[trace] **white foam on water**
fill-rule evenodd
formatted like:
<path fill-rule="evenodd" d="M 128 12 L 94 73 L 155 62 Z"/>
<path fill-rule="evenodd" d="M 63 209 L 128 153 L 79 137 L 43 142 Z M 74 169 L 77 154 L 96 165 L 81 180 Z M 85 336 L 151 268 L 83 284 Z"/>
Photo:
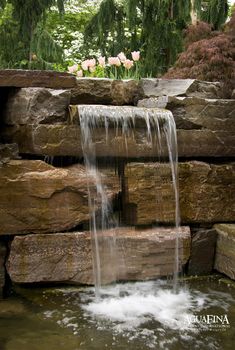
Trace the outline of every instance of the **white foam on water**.
<path fill-rule="evenodd" d="M 100 298 L 96 299 L 94 287 L 86 288 L 77 288 L 59 288 L 55 290 L 56 294 L 61 295 L 65 301 L 64 307 L 57 309 L 52 308 L 44 312 L 44 318 L 54 321 L 62 328 L 67 328 L 75 335 L 80 337 L 84 330 L 95 338 L 106 337 L 111 338 L 112 348 L 120 349 L 120 342 L 125 339 L 126 344 L 130 344 L 131 350 L 134 342 L 140 344 L 139 350 L 158 349 L 171 350 L 175 348 L 180 341 L 184 349 L 193 344 L 195 349 L 208 349 L 217 350 L 221 348 L 216 338 L 213 337 L 215 329 L 207 329 L 206 325 L 198 323 L 193 324 L 192 319 L 198 315 L 216 314 L 220 315 L 229 313 L 231 306 L 235 301 L 230 293 L 205 288 L 206 293 L 191 287 L 179 288 L 178 293 L 174 293 L 172 289 L 172 280 L 169 284 L 166 280 L 153 281 L 119 284 L 103 286 L 100 291 Z M 90 346 L 85 344 L 85 349 Z"/>
<path fill-rule="evenodd" d="M 194 312 L 199 311 L 204 307 L 204 301 L 203 296 L 194 296 L 186 289 L 181 289 L 175 294 L 172 289 L 160 288 L 158 284 L 153 282 L 144 282 L 142 283 L 129 283 L 122 285 L 118 288 L 114 286 L 109 286 L 101 290 L 101 298 L 92 300 L 87 304 L 83 305 L 83 309 L 91 315 L 97 318 L 117 323 L 116 328 L 120 330 L 123 329 L 133 329 L 152 321 L 158 321 L 163 327 L 168 327 L 173 330 L 185 330 L 190 329 L 191 325 L 188 320 L 192 318 Z M 83 301 L 89 301 L 86 295 Z"/>

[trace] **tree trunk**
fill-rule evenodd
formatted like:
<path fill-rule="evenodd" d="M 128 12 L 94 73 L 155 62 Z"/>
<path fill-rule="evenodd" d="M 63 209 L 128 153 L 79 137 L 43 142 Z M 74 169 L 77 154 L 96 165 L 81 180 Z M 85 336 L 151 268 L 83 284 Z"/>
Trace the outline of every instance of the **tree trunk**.
<path fill-rule="evenodd" d="M 195 7 L 195 0 L 191 0 L 191 21 L 193 25 L 196 25 L 197 23 L 198 18 L 197 17 L 197 13 Z"/>

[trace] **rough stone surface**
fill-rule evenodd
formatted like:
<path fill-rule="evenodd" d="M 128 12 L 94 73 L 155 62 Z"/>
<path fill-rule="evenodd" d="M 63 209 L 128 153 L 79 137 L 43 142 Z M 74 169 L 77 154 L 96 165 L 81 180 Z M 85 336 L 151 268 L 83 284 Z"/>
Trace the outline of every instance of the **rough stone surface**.
<path fill-rule="evenodd" d="M 220 165 L 208 164 L 203 162 L 191 161 L 192 162 L 179 163 L 179 192 L 181 217 L 182 223 L 205 223 L 228 222 L 234 221 L 235 213 L 235 204 L 234 200 L 235 186 L 235 163 L 221 164 Z M 166 164 L 152 163 L 129 163 L 125 169 L 125 201 L 131 224 L 150 224 L 155 221 L 160 222 L 174 222 L 175 203 L 171 177 L 171 173 L 170 166 Z M 129 218 L 126 218 L 127 223 Z"/>
<path fill-rule="evenodd" d="M 215 263 L 214 268 L 220 272 L 223 273 L 232 279 L 235 279 L 235 224 L 218 224 L 214 226 L 217 233 L 217 241 L 215 259 Z"/>
<path fill-rule="evenodd" d="M 107 79 L 93 78 L 78 78 L 77 81 L 77 86 L 71 90 L 71 105 L 84 104 L 97 104 L 130 105 L 134 104 L 135 99 L 137 94 L 138 84 L 135 80 L 118 81 L 118 80 Z"/>
<path fill-rule="evenodd" d="M 89 219 L 89 215 L 87 193 L 87 183 L 93 186 L 93 179 L 87 177 L 85 169 L 82 165 L 76 165 L 66 168 L 56 168 L 41 161 L 19 160 L 12 160 L 8 163 L 3 165 L 0 169 L 0 235 L 9 234 L 19 234 L 45 232 L 57 232 L 73 228 L 80 223 Z M 108 192 L 108 196 L 113 197 L 114 193 L 118 192 L 118 186 L 116 177 L 104 177 L 103 181 L 107 184 Z M 92 192 L 94 187 L 90 187 Z"/>
<path fill-rule="evenodd" d="M 213 131 L 204 129 L 198 130 L 189 130 L 177 129 L 178 151 L 179 158 L 183 158 L 210 157 L 216 158 L 221 157 L 235 157 L 235 132 L 219 131 Z"/>
<path fill-rule="evenodd" d="M 93 110 L 97 111 L 97 116 L 101 113 L 107 113 L 108 116 L 117 113 L 119 117 L 128 115 L 131 122 L 134 115 L 135 119 L 135 127 L 130 131 L 128 136 L 122 133 L 123 130 L 120 122 L 118 129 L 116 124 L 111 122 L 107 133 L 105 122 L 102 119 L 97 127 L 91 132 L 93 141 L 96 146 L 96 155 L 102 157 L 109 156 L 130 157 L 149 156 L 158 155 L 157 144 L 153 148 L 147 137 L 147 130 L 145 118 L 146 109 L 128 106 L 123 107 L 105 106 L 93 106 Z M 19 144 L 21 153 L 26 153 L 50 155 L 66 155 L 83 156 L 81 141 L 80 121 L 77 107 L 70 109 L 70 124 L 50 124 L 30 125 L 6 127 L 3 131 L 3 138 L 6 143 L 13 139 Z M 166 117 L 169 117 L 169 112 L 154 109 L 154 111 L 163 124 Z"/>
<path fill-rule="evenodd" d="M 135 103 L 137 94 L 138 92 L 138 82 L 135 80 L 114 80 L 112 84 L 112 91 L 111 89 L 112 97 L 112 104 L 117 105 L 132 105 Z"/>
<path fill-rule="evenodd" d="M 55 89 L 61 89 L 72 88 L 76 86 L 76 76 L 66 73 L 51 71 L 29 70 L 23 70 L 5 69 L 0 71 L 0 86 L 7 87 L 45 87 Z"/>
<path fill-rule="evenodd" d="M 235 132 L 235 99 L 228 100 L 220 99 L 206 99 L 194 97 L 170 97 L 167 99 L 159 98 L 152 98 L 139 101 L 138 106 L 141 107 L 153 108 L 159 107 L 159 105 L 163 106 L 172 112 L 175 120 L 177 129 L 191 130 L 198 129 L 217 131 Z"/>
<path fill-rule="evenodd" d="M 12 125 L 37 124 L 43 123 L 47 123 L 66 122 L 67 118 L 68 108 L 70 100 L 70 94 L 71 94 L 69 90 L 57 90 L 42 88 L 24 88 L 20 89 L 16 89 L 12 90 L 9 94 L 7 104 L 5 110 L 4 116 L 4 120 L 5 124 Z"/>
<path fill-rule="evenodd" d="M 22 236 L 16 236 L 11 244 L 10 255 L 7 262 L 7 270 L 13 282 L 20 283 L 45 282 L 60 282 L 89 284 L 93 284 L 91 245 L 90 233 L 82 232 L 74 232 L 72 233 L 43 234 Z M 117 256 L 116 254 L 118 270 L 117 273 L 117 278 L 121 280 L 144 280 L 172 274 L 174 267 L 174 261 L 176 230 L 172 228 L 159 228 L 144 230 L 136 230 L 132 228 L 121 228 L 116 230 Z M 180 260 L 183 265 L 188 261 L 190 252 L 190 231 L 188 227 L 181 227 L 179 234 L 179 254 Z M 106 271 L 105 282 L 111 282 L 115 274 L 113 271 L 115 267 L 105 256 L 103 261 Z M 106 241 L 113 236 L 113 229 L 105 232 L 105 238 L 102 242 Z M 124 257 L 120 255 L 124 248 L 125 253 Z"/>
<path fill-rule="evenodd" d="M 172 110 L 176 123 L 177 127 L 178 149 L 179 157 L 193 158 L 197 157 L 235 157 L 235 142 L 234 115 L 235 100 L 208 100 L 196 98 L 176 98 L 174 97 L 169 99 L 168 107 Z M 57 156 L 75 156 L 82 157 L 81 134 L 79 123 L 79 116 L 77 106 L 70 106 L 70 110 L 69 117 L 63 123 L 45 124 L 46 123 L 58 120 L 58 117 L 49 116 L 47 108 L 44 112 L 44 117 L 38 118 L 37 112 L 32 113 L 28 116 L 29 120 L 35 119 L 36 124 L 21 125 L 16 123 L 15 125 L 7 126 L 2 130 L 2 140 L 6 143 L 18 143 L 20 153 Z M 134 139 L 131 135 L 125 139 L 119 132 L 117 135 L 115 127 L 109 126 L 109 139 L 107 143 L 105 125 L 100 124 L 95 131 L 94 136 L 94 140 L 96 144 L 96 153 L 98 157 L 113 156 L 136 158 L 141 157 L 154 157 L 158 156 L 158 152 L 157 147 L 152 147 L 147 139 L 146 132 L 146 124 L 138 116 L 139 110 L 145 110 L 128 106 L 122 107 L 125 114 L 125 108 L 130 109 L 136 114 L 135 121 Z M 163 143 L 162 148 L 162 155 L 167 155 L 167 147 L 163 137 L 162 139 Z M 22 117 L 19 121 L 24 122 L 28 118 Z M 66 112 L 63 106 L 61 112 Z M 163 109 L 156 109 L 161 113 Z M 14 115 L 11 120 L 14 121 Z M 44 124 L 37 124 L 41 122 Z M 128 146 L 128 153 L 126 146 Z"/>
<path fill-rule="evenodd" d="M 217 237 L 215 229 L 201 229 L 193 230 L 192 234 L 191 253 L 187 273 L 190 275 L 202 275 L 209 274 L 212 272 L 214 265 L 215 250 L 216 242 L 216 237 Z"/>
<path fill-rule="evenodd" d="M 106 79 L 92 78 L 94 79 L 86 78 L 79 78 L 76 82 L 76 87 L 71 90 L 71 101 L 70 101 L 72 105 L 83 104 L 93 104 L 91 103 L 100 104 L 111 104 L 112 100 L 111 92 L 112 80 L 110 79 Z"/>
<path fill-rule="evenodd" d="M 18 146 L 15 142 L 14 144 L 0 144 L 0 164 L 8 162 L 11 159 L 18 159 L 19 157 L 19 153 L 18 155 L 19 149 L 18 151 Z"/>
<path fill-rule="evenodd" d="M 139 87 L 139 99 L 147 98 L 151 97 L 168 96 L 192 96 L 196 97 L 213 99 L 214 98 L 220 98 L 222 94 L 222 84 L 218 82 L 208 82 L 191 79 L 151 79 L 145 78 L 140 80 Z"/>
<path fill-rule="evenodd" d="M 4 284 L 5 286 L 5 265 L 6 253 L 6 249 L 5 245 L 1 240 L 0 242 L 0 298 L 1 300 Z"/>
<path fill-rule="evenodd" d="M 20 153 L 57 156 L 74 156 L 83 157 L 81 141 L 81 133 L 79 125 L 69 124 L 40 124 L 38 125 L 18 125 L 9 127 L 5 127 L 2 131 L 2 138 L 4 142 L 10 143 L 14 142 L 18 144 Z M 177 129 L 178 149 L 179 157 L 235 157 L 235 133 L 224 131 L 213 131 L 204 129 L 198 130 L 187 130 Z M 158 151 L 156 147 L 152 148 L 146 137 L 146 129 L 136 127 L 134 133 L 134 138 L 131 136 L 126 139 L 128 150 L 127 154 L 125 139 L 120 135 L 116 135 L 116 130 L 110 127 L 109 134 L 109 140 L 107 144 L 106 139 L 106 134 L 104 126 L 95 130 L 96 153 L 97 157 L 114 156 L 134 158 L 145 157 L 154 157 L 158 156 Z M 162 150 L 162 154 L 167 156 L 167 148 L 163 141 Z"/>

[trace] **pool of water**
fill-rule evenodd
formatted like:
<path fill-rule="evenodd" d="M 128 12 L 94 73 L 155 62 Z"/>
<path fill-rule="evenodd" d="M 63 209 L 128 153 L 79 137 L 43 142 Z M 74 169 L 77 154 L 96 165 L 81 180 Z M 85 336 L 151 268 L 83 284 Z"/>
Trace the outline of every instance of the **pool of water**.
<path fill-rule="evenodd" d="M 235 289 L 214 278 L 192 279 L 181 283 L 177 294 L 173 293 L 171 286 L 168 282 L 163 280 L 133 283 L 117 284 L 103 288 L 99 299 L 95 298 L 93 288 L 66 287 L 42 288 L 17 288 L 10 298 L 0 302 L 0 350 L 93 350 L 102 350 L 106 349 L 121 350 L 133 350 L 162 349 L 166 350 L 199 349 L 234 349 L 235 339 Z"/>

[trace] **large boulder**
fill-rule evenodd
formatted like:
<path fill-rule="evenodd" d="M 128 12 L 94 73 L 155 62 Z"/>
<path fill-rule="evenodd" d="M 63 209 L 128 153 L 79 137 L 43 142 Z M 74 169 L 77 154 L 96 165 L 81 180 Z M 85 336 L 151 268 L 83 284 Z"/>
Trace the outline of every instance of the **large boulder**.
<path fill-rule="evenodd" d="M 75 232 L 71 233 L 43 234 L 21 236 L 17 236 L 14 238 L 10 248 L 10 254 L 7 263 L 7 270 L 12 281 L 18 283 L 51 282 L 77 283 L 80 284 L 93 284 L 92 257 L 90 234 L 85 232 Z M 103 253 L 101 257 L 102 266 L 101 271 L 105 273 L 102 281 L 106 283 L 113 281 L 115 277 L 121 280 L 145 280 L 168 275 L 172 275 L 174 270 L 175 246 L 177 230 L 173 228 L 156 228 L 144 230 L 136 230 L 132 228 L 120 228 L 116 230 L 116 237 L 117 255 L 113 254 L 111 258 L 109 254 L 103 250 L 103 244 L 107 244 L 107 240 L 113 239 L 113 230 L 104 231 L 104 238 L 101 242 L 100 248 Z M 181 227 L 178 232 L 179 242 L 179 254 L 180 266 L 186 264 L 189 258 L 190 250 L 190 231 L 188 227 Z"/>
<path fill-rule="evenodd" d="M 140 80 L 139 87 L 139 99 L 147 98 L 151 97 L 168 96 L 192 96 L 196 97 L 213 99 L 214 98 L 220 98 L 222 95 L 222 84 L 218 82 L 211 82 L 201 81 L 193 79 L 166 79 L 144 78 Z"/>
<path fill-rule="evenodd" d="M 232 279 L 235 279 L 235 224 L 216 224 L 214 227 L 217 233 L 217 241 L 214 268 L 220 272 L 226 275 Z"/>
<path fill-rule="evenodd" d="M 234 192 L 235 194 L 235 163 L 219 164 L 218 165 L 195 161 L 189 161 L 191 162 L 179 163 L 179 188 L 180 210 L 182 223 L 205 223 L 228 222 L 234 221 L 235 213 Z M 125 193 L 124 198 L 126 210 L 126 221 L 132 224 L 150 224 L 154 222 L 163 222 L 165 223 L 174 222 L 175 218 L 175 203 L 171 175 L 171 170 L 169 164 L 153 163 L 131 163 L 126 166 L 124 175 L 125 181 Z"/>
<path fill-rule="evenodd" d="M 133 105 L 135 101 L 137 93 L 138 87 L 138 82 L 134 80 L 118 80 L 94 78 L 78 78 L 77 81 L 77 86 L 71 90 L 71 105 L 84 104 L 100 104 L 123 105 Z"/>
<path fill-rule="evenodd" d="M 6 256 L 7 252 L 5 244 L 0 239 L 0 299 L 1 299 L 3 292 L 3 288 L 5 284 L 5 264 Z"/>
<path fill-rule="evenodd" d="M 45 87 L 55 89 L 61 89 L 72 88 L 76 86 L 76 76 L 63 72 L 48 71 L 34 70 L 23 70 L 5 69 L 0 71 L 0 86 L 5 87 Z"/>
<path fill-rule="evenodd" d="M 37 124 L 44 123 L 66 122 L 67 118 L 68 108 L 70 100 L 70 90 L 58 90 L 43 88 L 37 88 L 33 87 L 29 88 L 15 89 L 10 92 L 8 98 L 4 113 L 4 124 L 11 125 Z"/>
<path fill-rule="evenodd" d="M 89 220 L 88 197 L 87 184 L 91 185 L 91 192 L 94 187 L 94 179 L 87 176 L 84 166 L 80 165 L 76 165 L 66 168 L 56 168 L 41 161 L 35 160 L 12 160 L 0 168 L 0 235 L 63 231 L 75 227 L 82 222 Z M 103 180 L 107 186 L 107 193 L 110 199 L 118 192 L 118 182 L 117 177 L 103 176 Z"/>

